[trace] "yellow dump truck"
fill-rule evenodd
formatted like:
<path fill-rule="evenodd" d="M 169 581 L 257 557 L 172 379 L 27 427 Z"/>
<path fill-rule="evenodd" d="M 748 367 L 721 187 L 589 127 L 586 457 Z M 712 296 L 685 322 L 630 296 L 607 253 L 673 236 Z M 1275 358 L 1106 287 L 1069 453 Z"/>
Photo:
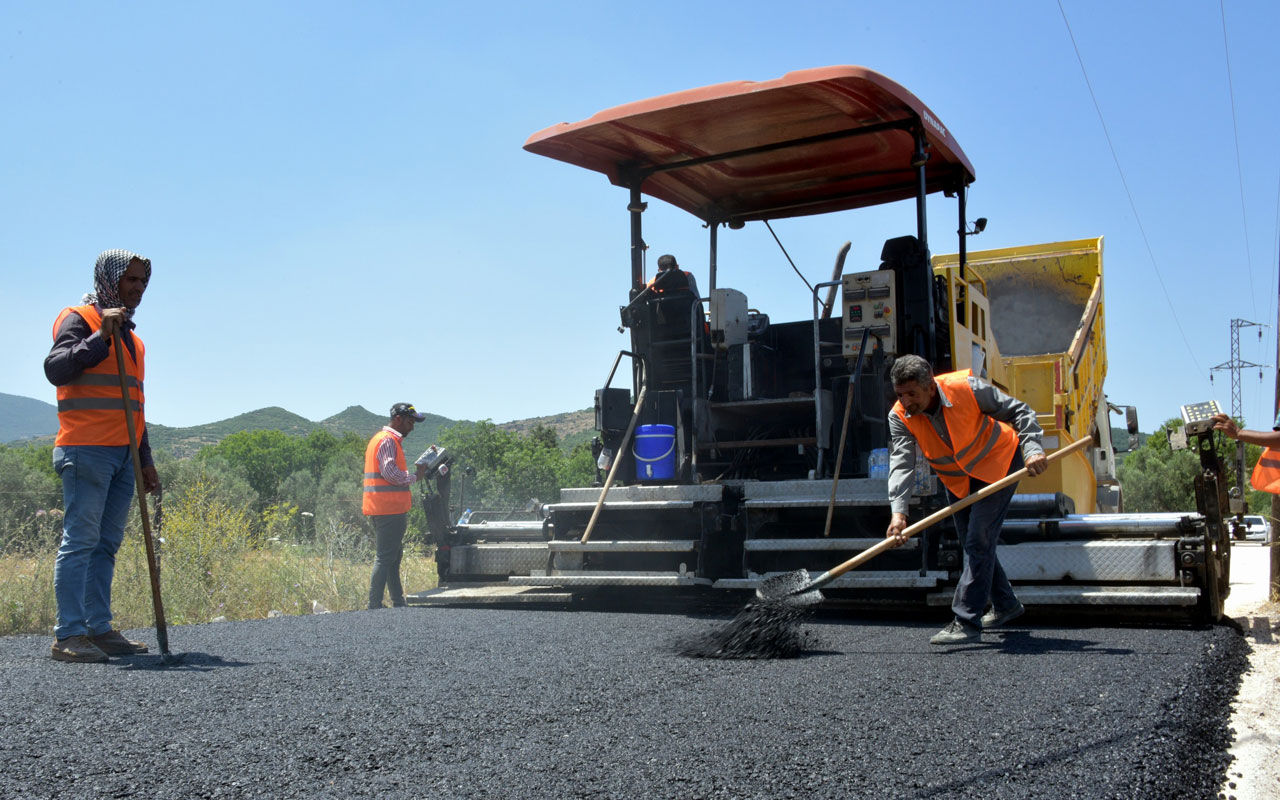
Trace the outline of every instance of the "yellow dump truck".
<path fill-rule="evenodd" d="M 1035 409 L 1050 452 L 1088 435 L 1094 437 L 1094 446 L 1055 463 L 1043 475 L 1021 482 L 1020 493 L 1031 494 L 1060 492 L 1074 499 L 1078 513 L 1115 513 L 1123 510 L 1110 431 L 1110 410 L 1102 388 L 1107 371 L 1101 237 L 1035 245 L 969 252 L 962 279 L 958 254 L 933 257 L 934 274 L 945 280 L 954 313 L 952 349 L 957 370 L 969 367 Z"/>

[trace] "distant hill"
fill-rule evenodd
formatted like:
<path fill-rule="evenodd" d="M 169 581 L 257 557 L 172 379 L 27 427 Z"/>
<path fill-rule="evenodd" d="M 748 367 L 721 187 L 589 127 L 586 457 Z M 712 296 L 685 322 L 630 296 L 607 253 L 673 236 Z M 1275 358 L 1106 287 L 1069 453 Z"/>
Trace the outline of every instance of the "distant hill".
<path fill-rule="evenodd" d="M 156 424 L 148 424 L 153 449 L 166 450 L 178 458 L 190 457 L 204 447 L 219 442 L 229 434 L 239 431 L 264 430 L 278 430 L 292 435 L 305 436 L 316 430 L 326 430 L 337 436 L 353 433 L 363 438 L 370 436 L 388 422 L 388 416 L 381 414 L 375 414 L 360 406 L 352 406 L 320 422 L 314 422 L 279 407 L 270 407 L 246 413 L 223 421 L 185 428 L 173 428 Z M 417 425 L 414 435 L 415 442 L 429 442 L 435 440 L 440 431 L 459 422 L 439 415 L 426 414 L 426 419 Z"/>
<path fill-rule="evenodd" d="M 518 433 L 526 433 L 540 424 L 554 429 L 560 438 L 561 448 L 570 449 L 580 442 L 589 442 L 595 434 L 595 417 L 593 408 L 583 410 L 502 423 L 496 426 L 501 429 Z"/>
<path fill-rule="evenodd" d="M 153 450 L 166 451 L 178 458 L 190 457 L 206 446 L 218 443 L 227 436 L 238 431 L 277 430 L 293 435 L 304 436 L 316 430 L 325 429 L 337 436 L 350 432 L 363 437 L 370 436 L 389 421 L 385 415 L 375 414 L 359 406 L 352 406 L 318 423 L 278 407 L 269 407 L 246 413 L 221 421 L 188 427 L 174 427 L 152 422 L 147 426 Z M 0 394 L 0 443 L 31 444 L 42 445 L 51 444 L 58 428 L 56 407 L 30 398 Z M 434 441 L 442 430 L 458 422 L 440 415 L 428 414 L 415 431 L 415 441 Z"/>
<path fill-rule="evenodd" d="M 0 393 L 0 442 L 12 442 L 40 437 L 53 437 L 58 431 L 57 409 L 55 405 L 32 398 Z"/>
<path fill-rule="evenodd" d="M 147 427 L 152 449 L 166 451 L 179 458 L 189 457 L 208 445 L 215 444 L 230 434 L 240 431 L 277 430 L 290 434 L 304 436 L 317 428 L 319 424 L 279 407 L 268 407 L 236 416 L 222 421 L 191 427 L 179 428 L 148 422 Z"/>
<path fill-rule="evenodd" d="M 206 446 L 218 443 L 229 434 L 239 431 L 278 430 L 293 435 L 304 436 L 316 430 L 325 429 L 338 437 L 352 432 L 362 437 L 369 437 L 388 421 L 386 414 L 376 414 L 360 406 L 350 407 L 317 423 L 279 407 L 263 408 L 220 421 L 189 427 L 173 427 L 155 423 L 147 423 L 152 449 L 166 451 L 178 458 L 190 457 Z M 58 427 L 56 407 L 36 399 L 0 393 L 0 443 L 51 444 Z M 526 433 L 539 423 L 554 428 L 566 449 L 591 438 L 594 424 L 593 410 L 586 410 L 514 421 L 498 424 L 505 430 Z M 462 421 L 428 413 L 415 429 L 413 441 L 424 445 L 438 440 L 442 431 Z"/>
<path fill-rule="evenodd" d="M 351 406 L 343 411 L 319 422 L 319 426 L 339 436 L 347 432 L 355 432 L 363 435 L 367 432 L 370 436 L 388 422 L 388 418 L 384 415 L 375 414 L 360 406 Z M 428 420 L 422 424 L 427 425 L 433 415 L 428 415 Z M 444 420 L 443 416 L 436 419 Z"/>
<path fill-rule="evenodd" d="M 361 406 L 350 407 L 317 423 L 279 407 L 263 408 L 214 423 L 182 428 L 148 423 L 153 449 L 166 451 L 179 458 L 190 457 L 207 445 L 215 444 L 231 433 L 244 430 L 279 430 L 289 434 L 303 436 L 321 428 L 339 436 L 351 432 L 363 437 L 369 437 L 388 421 L 386 415 L 371 412 Z M 0 393 L 0 443 L 51 444 L 58 426 L 55 406 L 35 399 Z M 540 423 L 557 431 L 562 448 L 569 449 L 580 443 L 589 441 L 595 434 L 593 408 L 499 423 L 500 429 L 525 434 Z M 471 424 L 434 414 L 426 414 L 426 419 L 417 425 L 413 437 L 414 443 L 424 445 L 437 441 L 442 431 L 456 424 Z M 1131 439 L 1123 428 L 1112 428 L 1113 443 L 1123 452 Z M 1150 434 L 1138 433 L 1135 449 L 1144 443 Z"/>

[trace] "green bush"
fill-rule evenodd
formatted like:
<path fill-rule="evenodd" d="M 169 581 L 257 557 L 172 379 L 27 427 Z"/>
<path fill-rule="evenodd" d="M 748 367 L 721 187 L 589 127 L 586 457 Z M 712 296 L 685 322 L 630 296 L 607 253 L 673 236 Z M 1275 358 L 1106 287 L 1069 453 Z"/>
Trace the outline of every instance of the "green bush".
<path fill-rule="evenodd" d="M 185 460 L 156 452 L 156 465 L 163 487 L 163 519 L 155 519 L 167 620 L 176 625 L 227 619 L 261 618 L 272 609 L 288 613 L 309 613 L 313 600 L 334 611 L 364 607 L 373 558 L 372 530 L 361 510 L 363 461 L 367 439 L 349 433 L 339 438 L 321 429 L 301 438 L 275 431 L 241 431 Z M 51 580 L 61 533 L 61 485 L 52 468 L 52 446 L 0 446 L 0 634 L 51 631 L 57 615 Z M 438 443 L 451 449 L 456 467 L 474 466 L 477 474 L 465 487 L 465 505 L 492 510 L 522 510 L 532 498 L 553 503 L 564 485 L 586 485 L 594 478 L 594 466 L 586 443 L 565 452 L 552 428 L 538 427 L 524 435 L 504 431 L 488 421 L 457 426 L 441 434 Z M 119 628 L 144 628 L 153 625 L 150 585 L 135 498 L 124 543 L 117 557 L 113 606 Z M 436 578 L 425 518 L 415 490 L 401 573 L 408 592 L 434 587 Z M 431 442 L 411 440 L 405 453 L 409 461 Z M 464 500 L 456 470 L 452 512 Z"/>

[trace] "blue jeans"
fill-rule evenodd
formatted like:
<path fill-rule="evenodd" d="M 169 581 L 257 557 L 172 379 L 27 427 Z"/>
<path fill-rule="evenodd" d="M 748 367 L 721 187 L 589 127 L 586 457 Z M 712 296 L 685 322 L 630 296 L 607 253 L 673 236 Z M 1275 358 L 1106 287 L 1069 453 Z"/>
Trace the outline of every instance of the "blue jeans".
<path fill-rule="evenodd" d="M 54 636 L 58 639 L 79 635 L 99 635 L 111 631 L 111 591 L 116 553 L 121 545 L 135 486 L 132 459 L 129 446 L 80 446 L 55 447 L 53 451 L 54 469 L 62 478 L 65 515 L 63 535 L 54 568 L 54 585 L 58 611 Z"/>
<path fill-rule="evenodd" d="M 1012 498 L 1017 488 L 1017 483 L 956 513 L 953 518 L 964 553 L 963 569 L 953 597 L 952 609 L 957 619 L 972 627 L 981 628 L 980 620 L 989 603 L 1001 611 L 1015 607 L 1018 602 L 1011 585 L 997 558 L 997 549 L 1001 528 Z M 1009 473 L 1022 469 L 1025 462 L 1019 450 L 1010 465 Z M 970 494 L 988 485 L 971 477 Z M 953 504 L 957 498 L 948 490 L 947 497 Z"/>

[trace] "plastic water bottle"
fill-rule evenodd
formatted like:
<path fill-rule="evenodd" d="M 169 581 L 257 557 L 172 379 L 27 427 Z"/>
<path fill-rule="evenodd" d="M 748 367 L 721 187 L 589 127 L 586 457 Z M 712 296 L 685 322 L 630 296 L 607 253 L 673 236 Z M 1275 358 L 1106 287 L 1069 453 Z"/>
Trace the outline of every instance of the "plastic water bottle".
<path fill-rule="evenodd" d="M 921 448 L 917 443 L 916 448 L 916 460 L 915 465 L 913 494 L 921 496 L 936 494 L 936 488 L 930 468 Z"/>
<path fill-rule="evenodd" d="M 468 523 L 472 515 L 472 510 L 468 507 L 460 517 L 457 524 L 460 525 L 464 525 Z"/>
<path fill-rule="evenodd" d="M 889 472 L 889 456 L 887 448 L 879 448 L 872 450 L 868 458 L 868 477 L 878 479 L 887 479 Z"/>

